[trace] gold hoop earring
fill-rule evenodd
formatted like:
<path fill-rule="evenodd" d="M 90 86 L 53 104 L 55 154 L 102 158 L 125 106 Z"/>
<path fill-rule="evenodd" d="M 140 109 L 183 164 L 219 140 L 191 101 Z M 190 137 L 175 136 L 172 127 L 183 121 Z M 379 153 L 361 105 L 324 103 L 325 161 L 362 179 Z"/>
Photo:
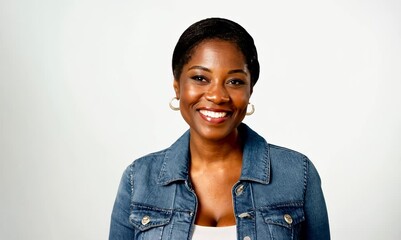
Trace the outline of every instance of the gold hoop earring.
<path fill-rule="evenodd" d="M 173 97 L 169 103 L 169 107 L 173 110 L 176 111 L 180 110 L 179 103 L 178 103 L 178 107 L 173 106 L 173 101 L 176 100 L 178 102 L 179 102 L 179 99 L 176 97 L 174 97 L 174 99 Z"/>
<path fill-rule="evenodd" d="M 249 103 L 248 104 L 249 107 L 250 105 L 251 109 L 249 112 L 247 110 L 246 115 L 248 116 L 252 115 L 255 111 L 255 108 L 253 104 Z"/>

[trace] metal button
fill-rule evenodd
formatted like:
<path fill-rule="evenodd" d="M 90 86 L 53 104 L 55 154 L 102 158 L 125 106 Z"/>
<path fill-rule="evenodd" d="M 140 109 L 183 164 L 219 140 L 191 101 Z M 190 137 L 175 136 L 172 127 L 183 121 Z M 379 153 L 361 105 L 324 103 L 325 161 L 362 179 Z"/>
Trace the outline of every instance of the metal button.
<path fill-rule="evenodd" d="M 150 221 L 150 217 L 146 215 L 142 218 L 141 222 L 143 226 L 144 225 L 147 225 Z"/>
<path fill-rule="evenodd" d="M 245 240 L 251 240 L 251 237 L 247 236 L 246 236 L 242 239 Z"/>
<path fill-rule="evenodd" d="M 237 217 L 244 218 L 250 218 L 251 216 L 249 213 L 245 212 L 238 215 L 240 216 Z"/>
<path fill-rule="evenodd" d="M 243 186 L 242 184 L 238 186 L 235 191 L 236 195 L 239 195 L 243 193 L 244 189 L 244 184 Z"/>
<path fill-rule="evenodd" d="M 285 214 L 284 216 L 284 220 L 289 224 L 292 224 L 293 223 L 293 219 L 292 218 L 289 214 Z"/>

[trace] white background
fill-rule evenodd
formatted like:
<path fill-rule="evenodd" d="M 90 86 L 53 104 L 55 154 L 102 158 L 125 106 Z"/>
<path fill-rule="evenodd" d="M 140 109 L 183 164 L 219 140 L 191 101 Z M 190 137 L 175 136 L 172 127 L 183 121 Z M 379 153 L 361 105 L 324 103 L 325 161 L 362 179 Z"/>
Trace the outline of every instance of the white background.
<path fill-rule="evenodd" d="M 309 156 L 320 172 L 327 203 L 333 239 L 398 239 L 401 234 L 400 222 L 401 208 L 401 95 L 401 2 L 381 0 L 293 1 L 192 1 L 79 0 L 74 1 L 36 0 L 0 0 L 0 239 L 41 239 L 107 239 L 110 216 L 120 177 L 126 166 L 139 156 L 167 147 L 188 128 L 179 113 L 168 109 L 168 101 L 174 96 L 170 64 L 173 48 L 181 33 L 193 22 L 211 16 L 227 17 L 243 25 L 254 38 L 260 55 L 261 75 L 251 99 L 256 108 L 255 114 L 244 121 L 272 143 L 295 149 Z"/>

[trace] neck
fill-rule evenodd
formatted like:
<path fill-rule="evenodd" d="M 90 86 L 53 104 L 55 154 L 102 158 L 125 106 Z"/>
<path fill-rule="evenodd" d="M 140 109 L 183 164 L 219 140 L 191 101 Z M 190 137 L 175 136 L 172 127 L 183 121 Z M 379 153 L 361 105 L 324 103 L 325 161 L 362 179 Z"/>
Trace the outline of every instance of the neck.
<path fill-rule="evenodd" d="M 228 162 L 234 159 L 242 158 L 242 144 L 238 135 L 238 131 L 234 131 L 234 132 L 222 140 L 215 141 L 211 140 L 205 140 L 194 134 L 191 134 L 190 143 L 191 163 L 195 165 L 201 165 L 213 163 L 221 163 Z"/>

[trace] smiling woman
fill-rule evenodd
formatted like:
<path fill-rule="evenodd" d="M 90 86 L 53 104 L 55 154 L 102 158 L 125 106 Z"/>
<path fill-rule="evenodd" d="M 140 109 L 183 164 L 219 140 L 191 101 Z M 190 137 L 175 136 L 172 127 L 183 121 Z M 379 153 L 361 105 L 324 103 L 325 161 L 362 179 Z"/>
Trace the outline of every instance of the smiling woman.
<path fill-rule="evenodd" d="M 236 129 L 244 118 L 251 93 L 252 86 L 251 85 L 250 74 L 247 68 L 245 60 L 241 51 L 237 48 L 235 44 L 224 40 L 213 39 L 211 40 L 206 40 L 199 44 L 191 56 L 190 60 L 184 65 L 181 75 L 174 82 L 174 87 L 177 99 L 180 99 L 180 104 L 181 114 L 190 127 L 191 135 L 194 140 L 203 143 L 210 141 L 231 142 L 232 140 L 236 141 L 237 130 Z"/>
<path fill-rule="evenodd" d="M 317 239 L 321 240 L 330 239 L 327 213 L 318 173 L 308 158 L 302 154 L 292 150 L 270 144 L 242 122 L 246 115 L 253 113 L 254 109 L 249 101 L 259 76 L 259 66 L 256 49 L 252 38 L 246 30 L 233 21 L 219 18 L 208 18 L 193 24 L 182 34 L 174 50 L 173 59 L 174 88 L 179 105 L 175 110 L 180 110 L 183 117 L 189 126 L 189 130 L 169 148 L 143 157 L 133 162 L 123 174 L 113 210 L 110 231 L 110 239 L 141 239 L 145 240 L 162 239 L 166 240 L 195 239 Z"/>

